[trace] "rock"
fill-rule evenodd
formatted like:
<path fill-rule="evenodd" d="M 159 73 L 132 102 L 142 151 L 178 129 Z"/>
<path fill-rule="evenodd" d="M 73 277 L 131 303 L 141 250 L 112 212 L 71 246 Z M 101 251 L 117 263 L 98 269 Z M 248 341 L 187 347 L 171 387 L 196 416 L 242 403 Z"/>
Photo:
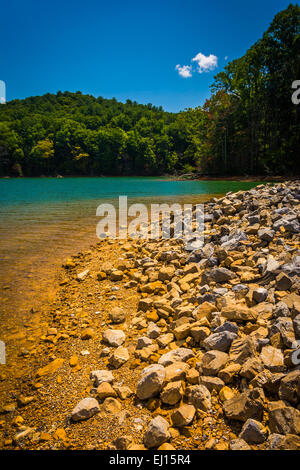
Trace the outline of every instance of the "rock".
<path fill-rule="evenodd" d="M 95 334 L 95 332 L 93 328 L 87 328 L 83 330 L 81 334 L 81 339 L 84 340 L 88 340 L 93 338 Z"/>
<path fill-rule="evenodd" d="M 154 364 L 145 368 L 142 372 L 139 380 L 137 384 L 137 388 L 136 392 L 139 399 L 144 400 L 153 397 L 157 395 L 161 392 L 165 378 L 166 373 L 165 369 L 162 365 L 158 364 Z"/>
<path fill-rule="evenodd" d="M 189 425 L 192 422 L 195 415 L 196 410 L 194 406 L 192 405 L 184 404 L 172 413 L 171 418 L 172 422 L 175 427 L 181 427 Z"/>
<path fill-rule="evenodd" d="M 109 383 L 105 382 L 102 382 L 97 388 L 97 395 L 99 399 L 103 400 L 109 397 L 113 397 L 115 398 L 117 397 L 117 393 L 116 392 Z"/>
<path fill-rule="evenodd" d="M 286 376 L 282 378 L 279 389 L 279 397 L 281 400 L 285 400 L 295 405 L 297 405 L 300 399 L 300 370 L 294 370 L 286 375 Z"/>
<path fill-rule="evenodd" d="M 289 348 L 293 349 L 295 344 L 295 339 L 296 341 L 295 334 L 293 324 L 293 322 L 291 318 L 284 317 L 280 317 L 276 319 L 276 320 L 272 325 L 270 329 L 270 336 L 275 335 L 273 334 L 279 333 L 282 341 L 287 348 Z"/>
<path fill-rule="evenodd" d="M 134 394 L 134 393 L 129 387 L 125 386 L 120 386 L 116 385 L 115 384 L 114 389 L 118 395 L 121 400 L 124 400 L 128 398 Z"/>
<path fill-rule="evenodd" d="M 267 443 L 266 449 L 269 450 L 279 450 L 281 447 L 283 442 L 284 442 L 285 437 L 286 436 L 275 433 L 271 433 L 268 438 Z"/>
<path fill-rule="evenodd" d="M 263 411 L 263 405 L 262 401 L 260 397 L 259 389 L 252 389 L 244 392 L 224 402 L 223 406 L 223 410 L 225 414 L 228 419 L 246 422 L 250 417 L 254 419 L 261 420 Z"/>
<path fill-rule="evenodd" d="M 114 377 L 111 371 L 105 370 L 94 370 L 96 371 L 92 371 L 90 375 L 90 379 L 94 381 L 94 386 L 97 387 L 104 382 L 111 383 L 114 381 Z"/>
<path fill-rule="evenodd" d="M 175 447 L 168 443 L 166 443 L 162 444 L 162 445 L 158 447 L 158 450 L 166 451 L 170 451 L 172 450 L 176 451 Z"/>
<path fill-rule="evenodd" d="M 118 368 L 119 368 L 129 360 L 129 353 L 127 349 L 121 346 L 115 350 L 109 360 L 109 362 L 113 367 Z"/>
<path fill-rule="evenodd" d="M 136 349 L 142 349 L 151 346 L 153 343 L 151 339 L 147 337 L 139 337 L 137 340 L 137 344 Z"/>
<path fill-rule="evenodd" d="M 288 275 L 284 273 L 280 273 L 276 278 L 276 289 L 279 291 L 286 291 L 290 289 L 293 283 L 291 279 Z"/>
<path fill-rule="evenodd" d="M 165 379 L 166 383 L 180 380 L 184 380 L 186 379 L 186 375 L 190 368 L 189 365 L 183 362 L 174 362 L 165 368 Z"/>
<path fill-rule="evenodd" d="M 284 375 L 283 373 L 273 373 L 268 370 L 263 370 L 263 371 L 259 373 L 251 380 L 250 384 L 254 387 L 258 387 L 262 388 L 269 393 L 274 395 L 278 393 L 280 382 Z"/>
<path fill-rule="evenodd" d="M 214 268 L 210 271 L 209 275 L 209 279 L 217 283 L 222 283 L 227 282 L 235 278 L 236 276 L 236 274 L 225 268 Z"/>
<path fill-rule="evenodd" d="M 229 357 L 230 361 L 235 363 L 242 364 L 250 357 L 253 357 L 256 353 L 256 346 L 252 337 L 246 336 L 246 337 L 237 339 L 232 342 L 229 353 Z"/>
<path fill-rule="evenodd" d="M 174 334 L 177 341 L 179 341 L 187 338 L 190 334 L 190 327 L 189 323 L 186 323 L 179 326 L 174 329 Z"/>
<path fill-rule="evenodd" d="M 212 317 L 212 313 L 218 311 L 218 308 L 213 304 L 209 302 L 205 301 L 206 302 L 201 303 L 197 308 L 192 311 L 192 315 L 195 320 L 198 321 L 206 317 L 209 321 Z"/>
<path fill-rule="evenodd" d="M 163 389 L 160 396 L 163 403 L 165 403 L 169 405 L 174 405 L 179 401 L 180 401 L 183 395 L 183 390 L 181 381 L 177 381 L 175 382 L 171 382 L 166 385 Z"/>
<path fill-rule="evenodd" d="M 264 288 L 260 287 L 259 288 L 255 288 L 253 291 L 253 298 L 255 302 L 259 303 L 264 302 L 267 298 L 268 294 L 268 290 Z"/>
<path fill-rule="evenodd" d="M 275 272 L 280 266 L 279 262 L 275 260 L 275 258 L 271 255 L 269 255 L 267 259 L 267 262 L 265 268 L 263 272 L 264 275 L 267 274 Z"/>
<path fill-rule="evenodd" d="M 160 364 L 164 366 L 167 366 L 175 362 L 185 362 L 189 359 L 193 357 L 195 355 L 191 349 L 185 348 L 179 348 L 162 355 L 158 361 L 158 364 Z"/>
<path fill-rule="evenodd" d="M 256 322 L 258 316 L 258 312 L 257 312 L 253 309 L 243 306 L 236 304 L 234 305 L 229 305 L 224 307 L 221 311 L 221 315 L 226 319 L 231 321 L 242 322 Z"/>
<path fill-rule="evenodd" d="M 273 312 L 273 316 L 278 318 L 279 317 L 289 317 L 290 315 L 290 311 L 288 307 L 284 302 L 281 301 L 276 304 L 274 309 Z"/>
<path fill-rule="evenodd" d="M 207 337 L 203 342 L 203 347 L 207 350 L 218 350 L 223 352 L 227 352 L 229 349 L 233 340 L 237 339 L 237 334 L 228 331 L 224 331 L 219 333 L 215 333 Z"/>
<path fill-rule="evenodd" d="M 175 268 L 172 266 L 167 266 L 161 268 L 158 274 L 158 279 L 161 281 L 170 281 L 173 277 L 175 273 Z"/>
<path fill-rule="evenodd" d="M 119 401 L 116 399 L 112 397 L 109 397 L 104 400 L 104 402 L 102 408 L 105 413 L 116 415 L 117 414 L 120 412 L 122 407 Z"/>
<path fill-rule="evenodd" d="M 257 231 L 259 232 L 257 233 L 259 238 L 264 241 L 270 242 L 273 240 L 275 233 L 273 230 L 267 228 L 263 228 Z"/>
<path fill-rule="evenodd" d="M 138 305 L 138 310 L 143 311 L 141 312 L 146 312 L 152 308 L 153 303 L 153 299 L 149 298 L 141 298 Z"/>
<path fill-rule="evenodd" d="M 229 400 L 235 396 L 235 394 L 232 389 L 226 386 L 223 386 L 219 393 L 219 396 L 222 402 Z"/>
<path fill-rule="evenodd" d="M 124 322 L 126 318 L 126 315 L 124 311 L 119 307 L 114 307 L 109 314 L 109 318 L 112 323 L 117 324 Z"/>
<path fill-rule="evenodd" d="M 110 276 L 110 280 L 114 282 L 119 281 L 121 281 L 123 279 L 124 275 L 122 271 L 120 270 L 115 270 L 111 272 Z"/>
<path fill-rule="evenodd" d="M 299 314 L 297 315 L 296 316 L 293 321 L 293 325 L 295 334 L 295 337 L 298 339 L 300 339 L 300 316 Z"/>
<path fill-rule="evenodd" d="M 151 339 L 156 339 L 160 334 L 160 328 L 153 322 L 149 322 L 147 329 L 147 336 Z"/>
<path fill-rule="evenodd" d="M 193 385 L 195 386 L 190 386 L 186 388 L 185 394 L 187 398 L 189 404 L 193 405 L 196 409 L 199 409 L 206 412 L 210 410 L 212 405 L 211 404 L 211 395 L 208 389 L 203 385 Z"/>
<path fill-rule="evenodd" d="M 130 436 L 125 435 L 120 437 L 119 437 L 113 441 L 113 445 L 115 446 L 117 450 L 128 450 L 131 444 L 132 444 L 133 438 Z"/>
<path fill-rule="evenodd" d="M 125 341 L 125 333 L 121 330 L 120 330 L 109 329 L 104 331 L 102 337 L 103 341 L 111 346 L 116 347 L 118 347 L 122 345 Z"/>
<path fill-rule="evenodd" d="M 267 432 L 263 425 L 260 422 L 250 418 L 245 423 L 242 428 L 239 438 L 244 440 L 245 441 L 249 444 L 260 444 L 264 442 L 266 440 L 267 436 Z"/>
<path fill-rule="evenodd" d="M 280 349 L 275 348 L 271 346 L 265 346 L 264 348 L 263 346 L 260 356 L 260 358 L 267 369 L 268 369 L 272 372 L 281 372 L 285 370 L 284 362 L 284 358 L 282 353 Z"/>
<path fill-rule="evenodd" d="M 195 326 L 190 326 L 189 328 L 190 334 L 193 338 L 196 343 L 199 343 L 206 339 L 210 335 L 210 331 L 209 328 L 205 327 Z"/>
<path fill-rule="evenodd" d="M 70 357 L 69 363 L 70 367 L 74 367 L 78 365 L 79 361 L 79 359 L 77 355 L 74 355 Z"/>
<path fill-rule="evenodd" d="M 99 412 L 100 408 L 97 400 L 89 397 L 90 398 L 85 398 L 83 399 L 76 405 L 71 414 L 71 419 L 75 422 L 84 420 L 88 419 L 93 416 L 97 413 Z"/>
<path fill-rule="evenodd" d="M 220 370 L 224 368 L 227 362 L 229 357 L 226 353 L 219 351 L 210 351 L 206 353 L 205 353 L 202 359 L 202 363 L 201 363 L 204 376 L 205 375 L 207 375 L 212 376 L 217 375 Z"/>
<path fill-rule="evenodd" d="M 237 333 L 239 329 L 239 327 L 235 324 L 229 321 L 225 321 L 225 322 L 214 330 L 214 333 L 229 332 L 233 333 Z"/>
<path fill-rule="evenodd" d="M 64 359 L 60 358 L 58 358 L 56 359 L 47 365 L 41 368 L 36 372 L 36 376 L 38 377 L 42 377 L 46 375 L 52 374 L 58 370 L 63 364 L 64 363 Z"/>
<path fill-rule="evenodd" d="M 247 359 L 243 365 L 242 366 L 239 373 L 243 377 L 247 378 L 248 380 L 252 380 L 256 375 L 262 371 L 264 367 L 260 359 L 255 357 L 254 357 Z"/>
<path fill-rule="evenodd" d="M 90 269 L 87 269 L 82 272 L 78 274 L 77 275 L 77 279 L 80 281 L 84 280 L 86 278 L 90 271 L 88 270 Z"/>
<path fill-rule="evenodd" d="M 285 434 L 300 434 L 300 411 L 292 407 L 287 406 L 282 402 L 272 402 L 272 408 L 269 412 L 269 427 L 272 433 Z"/>
<path fill-rule="evenodd" d="M 186 378 L 187 383 L 194 385 L 199 384 L 199 372 L 194 368 L 192 368 L 187 371 Z"/>
<path fill-rule="evenodd" d="M 241 365 L 239 364 L 229 364 L 228 366 L 223 369 L 218 373 L 218 377 L 223 380 L 225 384 L 228 384 L 232 382 L 235 376 L 236 377 L 238 375 L 241 369 Z"/>
<path fill-rule="evenodd" d="M 230 441 L 229 445 L 229 449 L 233 451 L 244 451 L 251 450 L 251 447 L 242 439 L 234 439 Z"/>
<path fill-rule="evenodd" d="M 223 388 L 225 384 L 224 383 L 220 378 L 216 377 L 204 376 L 200 376 L 199 382 L 200 380 L 200 385 L 204 385 L 211 393 L 214 390 L 218 392 Z"/>
<path fill-rule="evenodd" d="M 157 338 L 157 342 L 160 348 L 166 348 L 174 339 L 174 335 L 171 333 L 167 333 L 163 335 L 162 335 Z"/>
<path fill-rule="evenodd" d="M 169 425 L 167 421 L 161 416 L 157 416 L 151 420 L 147 429 L 144 435 L 144 443 L 147 448 L 152 448 L 160 446 L 171 438 L 171 435 L 169 431 Z"/>

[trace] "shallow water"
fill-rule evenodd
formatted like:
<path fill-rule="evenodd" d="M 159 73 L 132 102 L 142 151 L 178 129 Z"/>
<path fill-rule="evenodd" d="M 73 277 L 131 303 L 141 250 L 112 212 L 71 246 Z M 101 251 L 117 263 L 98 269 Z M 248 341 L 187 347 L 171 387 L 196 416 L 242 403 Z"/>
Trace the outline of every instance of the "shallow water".
<path fill-rule="evenodd" d="M 47 300 L 55 270 L 69 256 L 97 242 L 96 225 L 99 220 L 96 216 L 96 208 L 102 202 L 113 202 L 117 208 L 119 195 L 127 195 L 130 203 L 138 202 L 147 204 L 167 202 L 190 203 L 199 203 L 213 196 L 222 195 L 229 191 L 247 190 L 255 186 L 260 182 L 210 181 L 172 181 L 161 178 L 113 177 L 115 178 L 48 178 L 0 179 L 0 234 L 1 238 L 0 255 L 1 268 L 0 273 L 0 298 L 2 314 L 0 320 L 4 318 L 7 312 L 21 318 L 22 312 Z"/>

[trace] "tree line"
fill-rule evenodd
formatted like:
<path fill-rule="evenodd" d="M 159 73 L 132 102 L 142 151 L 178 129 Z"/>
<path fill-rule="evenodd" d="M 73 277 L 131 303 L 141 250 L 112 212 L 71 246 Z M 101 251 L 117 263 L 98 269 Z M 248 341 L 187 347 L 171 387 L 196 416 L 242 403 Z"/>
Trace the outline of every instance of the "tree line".
<path fill-rule="evenodd" d="M 170 113 L 150 104 L 144 105 L 128 100 L 124 103 L 109 99 L 76 93 L 62 92 L 13 101 L 0 105 L 0 175 L 34 176 L 47 175 L 154 175 L 188 173 L 215 175 L 257 175 L 294 174 L 300 170 L 300 134 L 299 107 L 291 102 L 292 83 L 300 77 L 300 6 L 291 4 L 287 9 L 277 14 L 266 32 L 241 58 L 228 63 L 224 70 L 216 76 L 211 87 L 211 96 L 204 105 L 177 113 Z"/>

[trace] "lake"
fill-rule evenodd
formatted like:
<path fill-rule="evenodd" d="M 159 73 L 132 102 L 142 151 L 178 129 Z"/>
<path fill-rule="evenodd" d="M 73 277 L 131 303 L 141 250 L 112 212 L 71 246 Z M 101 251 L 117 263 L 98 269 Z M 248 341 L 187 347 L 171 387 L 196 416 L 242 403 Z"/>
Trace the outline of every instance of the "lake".
<path fill-rule="evenodd" d="M 261 182 L 217 181 L 176 181 L 151 177 L 135 177 L 79 178 L 19 178 L 0 179 L 0 234 L 1 238 L 0 257 L 1 261 L 0 282 L 0 298 L 2 313 L 0 320 L 5 318 L 5 313 L 16 316 L 16 321 L 21 320 L 23 313 L 32 307 L 38 308 L 41 302 L 47 302 L 55 271 L 67 257 L 97 242 L 96 225 L 99 220 L 96 216 L 96 208 L 102 202 L 112 202 L 117 205 L 119 194 L 128 196 L 129 202 L 152 203 L 174 202 L 185 203 L 199 203 L 212 197 L 222 195 L 229 191 L 247 190 L 255 186 Z"/>

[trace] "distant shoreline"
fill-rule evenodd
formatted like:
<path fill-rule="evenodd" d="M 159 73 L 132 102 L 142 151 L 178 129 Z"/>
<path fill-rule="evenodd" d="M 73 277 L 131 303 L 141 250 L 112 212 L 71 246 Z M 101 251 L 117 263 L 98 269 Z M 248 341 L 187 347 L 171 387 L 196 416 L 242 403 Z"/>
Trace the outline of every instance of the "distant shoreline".
<path fill-rule="evenodd" d="M 193 175 L 187 174 L 189 175 L 101 175 L 97 176 L 81 175 L 70 175 L 62 176 L 64 175 L 50 176 L 43 175 L 37 176 L 0 176 L 0 179 L 25 179 L 29 178 L 40 179 L 48 178 L 57 179 L 80 178 L 159 178 L 168 180 L 173 181 L 234 181 L 255 182 L 257 181 L 274 182 L 295 181 L 300 179 L 300 175 L 292 176 L 264 176 L 260 175 L 252 176 L 243 176 L 239 175 L 233 176 L 207 176 Z"/>

